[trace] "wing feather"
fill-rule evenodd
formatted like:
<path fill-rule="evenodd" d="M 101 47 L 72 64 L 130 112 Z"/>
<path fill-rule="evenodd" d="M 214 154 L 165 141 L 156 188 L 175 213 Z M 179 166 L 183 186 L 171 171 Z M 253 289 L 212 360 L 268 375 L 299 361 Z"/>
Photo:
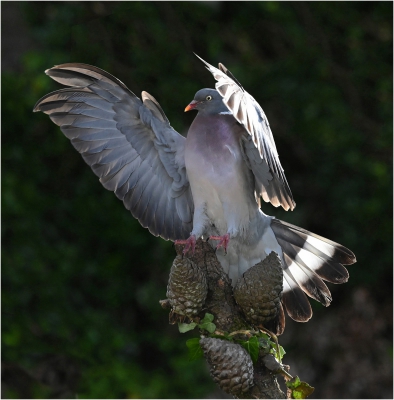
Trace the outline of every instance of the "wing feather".
<path fill-rule="evenodd" d="M 244 152 L 245 156 L 255 160 L 254 152 L 257 151 L 259 156 L 263 163 L 253 161 L 249 163 L 254 175 L 260 175 L 259 170 L 264 164 L 268 166 L 269 172 L 262 182 L 261 178 L 256 186 L 261 188 L 257 192 L 258 196 L 262 196 L 263 200 L 267 202 L 271 202 L 275 207 L 281 206 L 286 210 L 293 210 L 295 207 L 295 203 L 281 164 L 268 120 L 263 110 L 253 97 L 248 93 L 244 89 L 232 74 L 223 64 L 219 64 L 219 69 L 214 67 L 196 55 L 205 65 L 217 81 L 215 85 L 216 89 L 221 95 L 224 103 L 234 116 L 239 123 L 243 125 L 246 131 L 249 135 L 246 141 L 252 143 L 253 147 L 249 145 Z M 241 143 L 245 144 L 245 140 Z"/>
<path fill-rule="evenodd" d="M 70 63 L 53 67 L 46 71 L 47 75 L 58 82 L 69 87 L 48 94 L 38 101 L 33 110 L 47 113 L 52 121 L 59 126 L 64 134 L 99 178 L 105 188 L 114 191 L 116 195 L 139 221 L 155 235 L 172 240 L 187 238 L 191 232 L 194 207 L 184 161 L 184 151 L 185 139 L 173 129 L 156 99 L 146 92 L 142 93 L 142 101 L 119 80 L 108 73 L 96 67 L 84 64 Z"/>

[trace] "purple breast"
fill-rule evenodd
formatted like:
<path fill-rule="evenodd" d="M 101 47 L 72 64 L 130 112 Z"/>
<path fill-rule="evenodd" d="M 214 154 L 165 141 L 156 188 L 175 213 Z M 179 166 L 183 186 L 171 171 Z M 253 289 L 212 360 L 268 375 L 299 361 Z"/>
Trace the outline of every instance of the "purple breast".
<path fill-rule="evenodd" d="M 189 130 L 187 140 L 194 150 L 208 157 L 212 156 L 221 158 L 221 156 L 229 152 L 229 148 L 239 148 L 239 142 L 243 129 L 236 121 L 232 115 L 204 115 L 198 114 L 194 120 Z"/>

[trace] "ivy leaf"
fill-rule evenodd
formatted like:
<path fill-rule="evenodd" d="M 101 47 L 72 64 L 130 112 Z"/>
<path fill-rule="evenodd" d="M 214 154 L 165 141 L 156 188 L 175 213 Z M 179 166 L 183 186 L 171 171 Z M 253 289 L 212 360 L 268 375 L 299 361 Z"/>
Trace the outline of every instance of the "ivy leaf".
<path fill-rule="evenodd" d="M 211 322 L 214 320 L 214 316 L 212 314 L 206 313 L 204 317 L 198 326 L 200 329 L 204 329 L 208 331 L 209 333 L 213 333 L 216 329 L 216 325 L 213 323 Z"/>
<path fill-rule="evenodd" d="M 199 328 L 207 330 L 209 333 L 213 333 L 216 329 L 216 325 L 211 322 L 207 322 L 198 325 Z"/>
<path fill-rule="evenodd" d="M 208 313 L 206 313 L 204 317 L 201 321 L 200 323 L 202 324 L 205 323 L 212 322 L 214 320 L 214 316 L 212 314 Z"/>
<path fill-rule="evenodd" d="M 195 360 L 202 357 L 203 356 L 203 352 L 199 343 L 200 339 L 198 338 L 193 338 L 186 341 L 186 344 L 189 350 L 189 361 Z"/>
<path fill-rule="evenodd" d="M 275 343 L 270 341 L 271 345 L 270 353 L 273 354 L 280 363 L 283 357 L 286 353 L 283 347 L 279 345 L 279 356 L 278 353 L 277 348 Z"/>
<path fill-rule="evenodd" d="M 280 359 L 281 361 L 286 353 L 286 351 L 284 349 L 280 344 L 279 347 L 280 355 Z"/>
<path fill-rule="evenodd" d="M 308 383 L 301 381 L 300 380 L 298 376 L 296 376 L 290 380 L 286 382 L 286 386 L 291 389 L 291 397 L 294 399 L 305 399 L 309 396 L 314 392 L 314 387 L 310 386 Z"/>
<path fill-rule="evenodd" d="M 295 389 L 302 383 L 297 375 L 290 380 L 286 382 L 286 386 L 291 389 Z"/>
<path fill-rule="evenodd" d="M 193 322 L 189 324 L 183 323 L 178 323 L 178 328 L 180 333 L 184 333 L 194 329 L 197 325 L 197 324 Z"/>
<path fill-rule="evenodd" d="M 253 336 L 247 341 L 239 341 L 240 344 L 247 350 L 251 357 L 254 364 L 257 361 L 259 352 L 259 342 L 257 337 Z"/>

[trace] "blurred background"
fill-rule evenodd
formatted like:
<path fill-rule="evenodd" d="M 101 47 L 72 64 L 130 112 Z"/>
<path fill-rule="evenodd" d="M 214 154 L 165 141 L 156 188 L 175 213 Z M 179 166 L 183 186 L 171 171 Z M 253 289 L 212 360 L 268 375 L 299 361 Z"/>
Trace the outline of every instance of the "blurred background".
<path fill-rule="evenodd" d="M 168 312 L 159 307 L 159 300 L 164 299 L 170 266 L 175 253 L 170 242 L 154 237 L 135 220 L 113 193 L 106 191 L 69 142 L 45 114 L 31 112 L 35 103 L 44 95 L 61 87 L 44 74 L 44 69 L 71 61 L 93 64 L 115 75 L 139 96 L 144 89 L 158 99 L 174 128 L 184 135 L 196 114 L 182 112 L 198 89 L 214 86 L 214 79 L 192 52 L 196 53 L 213 65 L 223 62 L 261 105 L 269 119 L 283 167 L 298 207 L 290 213 L 263 203 L 263 211 L 345 245 L 356 254 L 358 263 L 349 267 L 350 279 L 346 285 L 329 285 L 334 300 L 327 309 L 311 299 L 315 316 L 306 324 L 296 323 L 287 317 L 286 330 L 280 341 L 287 352 L 283 362 L 291 366 L 290 372 L 315 387 L 314 398 L 393 398 L 392 343 L 392 116 L 393 5 L 389 2 L 2 2 L 2 182 L 2 398 L 227 398 L 211 380 L 204 360 L 189 361 L 185 341 L 198 333 L 179 334 L 177 327 L 168 324 Z"/>

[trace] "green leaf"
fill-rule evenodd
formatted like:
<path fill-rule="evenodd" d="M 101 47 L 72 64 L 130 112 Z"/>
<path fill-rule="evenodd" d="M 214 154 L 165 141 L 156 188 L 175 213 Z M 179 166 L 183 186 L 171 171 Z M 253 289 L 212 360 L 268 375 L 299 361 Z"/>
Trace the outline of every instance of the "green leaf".
<path fill-rule="evenodd" d="M 286 382 L 286 386 L 291 389 L 295 389 L 302 383 L 297 375 L 290 380 Z"/>
<path fill-rule="evenodd" d="M 183 323 L 178 323 L 178 328 L 180 333 L 184 333 L 194 329 L 197 325 L 197 324 L 193 322 L 189 324 Z"/>
<path fill-rule="evenodd" d="M 204 317 L 200 322 L 200 324 L 209 323 L 207 322 L 212 322 L 214 320 L 214 316 L 212 314 L 208 313 L 206 313 Z"/>
<path fill-rule="evenodd" d="M 300 386 L 296 387 L 298 388 L 292 391 L 292 397 L 295 399 L 304 399 L 311 395 L 314 391 L 314 387 L 310 386 L 309 384 L 305 382 L 301 382 Z"/>
<path fill-rule="evenodd" d="M 202 357 L 203 356 L 203 352 L 199 343 L 200 339 L 201 338 L 193 338 L 186 341 L 186 344 L 189 350 L 189 361 L 195 360 Z"/>
<path fill-rule="evenodd" d="M 294 399 L 304 399 L 311 395 L 314 391 L 314 387 L 311 386 L 307 383 L 300 380 L 298 376 L 295 376 L 294 378 L 286 382 L 286 386 L 291 389 L 292 392 L 291 397 Z"/>
<path fill-rule="evenodd" d="M 270 353 L 273 354 L 280 363 L 283 357 L 286 353 L 283 347 L 279 345 L 279 353 L 278 355 L 277 347 L 275 342 L 270 341 L 270 347 L 271 345 Z"/>
<path fill-rule="evenodd" d="M 259 352 L 259 342 L 257 337 L 253 336 L 247 341 L 239 341 L 240 344 L 247 350 L 251 357 L 254 364 L 257 361 Z"/>
<path fill-rule="evenodd" d="M 206 313 L 204 317 L 198 326 L 200 329 L 204 329 L 208 331 L 209 333 L 213 333 L 216 329 L 216 325 L 211 322 L 214 320 L 214 316 L 212 314 Z"/>
<path fill-rule="evenodd" d="M 280 360 L 282 360 L 283 356 L 287 353 L 286 352 L 283 347 L 279 345 L 280 356 Z"/>
<path fill-rule="evenodd" d="M 213 333 L 216 329 L 216 325 L 211 322 L 206 322 L 202 324 L 200 324 L 197 326 L 201 329 L 204 329 L 208 331 L 209 333 Z"/>

